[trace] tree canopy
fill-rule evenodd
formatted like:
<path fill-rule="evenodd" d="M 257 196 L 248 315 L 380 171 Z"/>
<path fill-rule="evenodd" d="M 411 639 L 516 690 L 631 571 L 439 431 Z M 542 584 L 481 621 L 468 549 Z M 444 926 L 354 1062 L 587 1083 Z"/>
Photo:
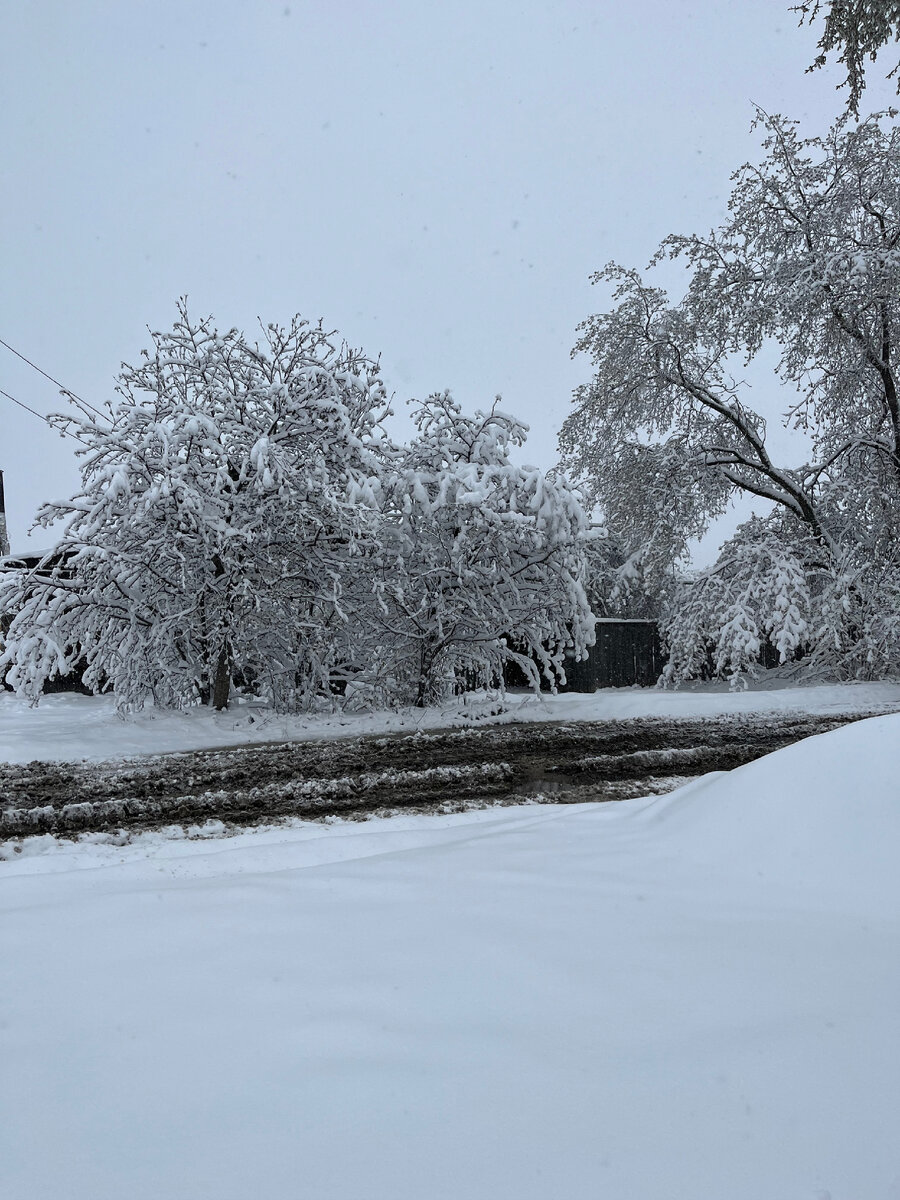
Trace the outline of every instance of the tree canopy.
<path fill-rule="evenodd" d="M 536 467 L 514 463 L 511 454 L 525 442 L 527 427 L 495 405 L 469 418 L 447 392 L 434 394 L 413 409 L 417 436 L 391 452 L 383 470 L 380 509 L 382 520 L 375 598 L 364 626 L 372 639 L 371 662 L 383 663 L 383 675 L 409 699 L 421 704 L 440 696 L 447 678 L 462 673 L 481 684 L 498 675 L 507 661 L 516 661 L 536 688 L 542 675 L 551 684 L 564 676 L 564 656 L 593 640 L 593 619 L 582 582 L 586 520 L 581 505 L 563 478 L 551 477 Z"/>
<path fill-rule="evenodd" d="M 564 678 L 563 651 L 581 654 L 593 631 L 582 583 L 584 514 L 565 482 L 511 462 L 509 451 L 523 443 L 527 427 L 496 409 L 467 418 L 448 394 L 437 394 L 414 407 L 418 435 L 406 446 L 390 442 L 381 423 L 390 410 L 378 363 L 298 316 L 286 327 L 266 325 L 259 340 L 191 318 L 183 301 L 173 329 L 152 334 L 152 349 L 120 375 L 117 402 L 54 419 L 82 443 L 82 491 L 72 500 L 44 505 L 38 524 L 63 528 L 59 543 L 36 571 L 0 573 L 0 611 L 12 615 L 0 663 L 11 685 L 36 700 L 46 679 L 84 663 L 84 682 L 95 691 L 111 688 L 121 709 L 150 702 L 183 707 L 203 700 L 223 709 L 236 683 L 285 710 L 344 696 L 358 703 L 430 702 L 453 690 L 462 671 L 481 683 L 498 682 L 504 661 L 519 657 L 538 685 L 537 663 L 551 683 Z"/>
<path fill-rule="evenodd" d="M 595 374 L 575 394 L 575 407 L 562 428 L 561 445 L 567 467 L 587 478 L 613 532 L 628 551 L 626 562 L 632 575 L 671 588 L 674 568 L 687 560 L 689 545 L 738 493 L 771 502 L 771 514 L 728 547 L 709 582 L 690 593 L 699 607 L 689 628 L 685 596 L 669 609 L 673 675 L 687 675 L 704 642 L 715 644 L 718 669 L 747 669 L 759 641 L 772 640 L 786 658 L 803 642 L 862 671 L 899 656 L 880 631 L 892 612 L 900 495 L 900 403 L 898 399 L 897 344 L 900 310 L 900 134 L 890 116 L 875 116 L 854 127 L 843 117 L 825 138 L 803 139 L 794 122 L 760 113 L 765 157 L 736 171 L 727 222 L 705 236 L 672 236 L 663 242 L 652 266 L 672 257 L 685 262 L 690 272 L 686 294 L 676 303 L 638 271 L 612 264 L 594 277 L 613 288 L 614 308 L 584 321 L 576 351 L 590 354 Z M 776 377 L 787 424 L 805 431 L 815 454 L 810 462 L 783 466 L 769 451 L 765 418 L 751 406 L 742 370 L 771 345 L 778 350 Z M 769 604 L 760 580 L 774 562 L 796 604 Z M 801 578 L 812 599 L 808 604 L 798 591 Z"/>
<path fill-rule="evenodd" d="M 819 53 L 809 70 L 814 70 L 827 64 L 829 54 L 838 52 L 838 61 L 846 67 L 847 75 L 842 85 L 848 88 L 848 111 L 858 116 L 860 102 L 865 86 L 865 60 L 875 61 L 880 50 L 891 41 L 900 39 L 900 4 L 895 0 L 806 0 L 792 9 L 800 14 L 802 23 L 814 24 L 821 15 L 825 21 L 818 45 Z M 897 75 L 899 63 L 889 72 L 889 77 Z"/>

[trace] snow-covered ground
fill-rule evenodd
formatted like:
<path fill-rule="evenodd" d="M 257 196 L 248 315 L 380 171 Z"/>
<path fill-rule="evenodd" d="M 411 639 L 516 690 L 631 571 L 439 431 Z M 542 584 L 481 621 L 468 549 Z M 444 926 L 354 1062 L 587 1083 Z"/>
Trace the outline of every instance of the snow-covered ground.
<path fill-rule="evenodd" d="M 595 721 L 658 716 L 668 718 L 793 711 L 822 714 L 844 712 L 900 709 L 900 683 L 861 683 L 796 687 L 766 678 L 767 687 L 731 693 L 721 684 L 674 692 L 652 688 L 606 689 L 591 695 L 572 694 L 536 697 L 530 693 L 506 695 L 502 700 L 471 695 L 448 707 L 392 712 L 318 714 L 314 716 L 283 716 L 253 703 L 238 703 L 221 715 L 203 707 L 186 712 L 150 709 L 125 719 L 117 717 L 111 697 L 88 697 L 71 694 L 48 695 L 36 709 L 10 694 L 0 692 L 0 761 L 22 763 L 36 760 L 101 760 L 113 757 L 217 747 L 269 741 L 329 738 L 421 730 L 463 725 L 520 721 Z"/>
<path fill-rule="evenodd" d="M 306 1200 L 895 1200 L 900 1194 L 900 788 L 896 766 L 900 716 L 884 716 L 801 742 L 730 774 L 705 777 L 668 796 L 607 805 L 547 806 L 273 829 L 205 842 L 146 836 L 122 847 L 85 844 L 0 865 L 0 1192 L 4 1200 Z"/>

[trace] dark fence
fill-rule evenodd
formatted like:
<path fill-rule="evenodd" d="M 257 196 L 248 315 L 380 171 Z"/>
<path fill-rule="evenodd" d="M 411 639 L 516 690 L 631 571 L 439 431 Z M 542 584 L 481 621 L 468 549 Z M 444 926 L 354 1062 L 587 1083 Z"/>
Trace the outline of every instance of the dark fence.
<path fill-rule="evenodd" d="M 592 693 L 599 688 L 655 685 L 666 663 L 655 621 L 606 618 L 597 621 L 595 646 L 589 648 L 587 660 L 566 663 L 567 683 L 562 691 Z"/>

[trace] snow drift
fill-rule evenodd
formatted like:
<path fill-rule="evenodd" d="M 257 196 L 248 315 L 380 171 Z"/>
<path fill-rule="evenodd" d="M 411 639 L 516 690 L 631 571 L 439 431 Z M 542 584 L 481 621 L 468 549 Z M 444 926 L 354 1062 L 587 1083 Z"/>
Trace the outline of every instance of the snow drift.
<path fill-rule="evenodd" d="M 794 744 L 726 775 L 706 776 L 654 802 L 642 818 L 654 842 L 697 866 L 777 891 L 780 901 L 786 893 L 796 903 L 888 907 L 899 916 L 898 863 L 900 859 L 900 779 L 897 760 L 900 716 L 890 715 L 862 721 Z"/>

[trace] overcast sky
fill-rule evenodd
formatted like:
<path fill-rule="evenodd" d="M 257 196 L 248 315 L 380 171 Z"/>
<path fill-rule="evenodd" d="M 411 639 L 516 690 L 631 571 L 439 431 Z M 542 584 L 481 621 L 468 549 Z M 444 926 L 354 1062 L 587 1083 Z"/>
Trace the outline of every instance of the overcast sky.
<path fill-rule="evenodd" d="M 550 467 L 573 387 L 588 374 L 588 363 L 569 360 L 577 322 L 604 305 L 587 276 L 611 259 L 642 266 L 666 232 L 704 230 L 723 218 L 730 172 L 757 152 L 759 137 L 749 131 L 754 104 L 801 119 L 805 132 L 825 132 L 843 103 L 835 72 L 805 73 L 816 39 L 788 10 L 790 0 L 566 0 L 559 2 L 376 0 L 47 0 L 5 4 L 0 62 L 3 272 L 0 336 L 89 401 L 109 398 L 120 362 L 136 360 L 152 329 L 172 325 L 176 297 L 186 292 L 193 312 L 239 328 L 300 313 L 324 322 L 381 360 L 399 412 L 409 397 L 449 387 L 467 409 L 487 405 L 496 393 L 532 426 L 525 459 Z M 0 396 L 0 468 L 4 469 L 13 549 L 20 549 L 39 501 L 70 495 L 78 483 L 74 447 Z M 54 388 L 0 347 L 0 387 L 44 414 L 60 407 Z M 866 105 L 878 107 L 894 98 L 876 66 Z M 771 415 L 783 407 L 774 391 L 757 402 Z"/>

